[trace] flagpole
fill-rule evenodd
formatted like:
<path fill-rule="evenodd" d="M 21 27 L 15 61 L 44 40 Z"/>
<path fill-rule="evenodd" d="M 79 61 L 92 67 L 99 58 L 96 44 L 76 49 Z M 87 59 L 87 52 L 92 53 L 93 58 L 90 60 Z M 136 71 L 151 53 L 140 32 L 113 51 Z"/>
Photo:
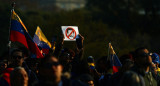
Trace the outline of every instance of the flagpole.
<path fill-rule="evenodd" d="M 8 56 L 9 54 L 9 58 L 8 61 L 11 57 L 10 56 L 11 42 L 10 39 L 10 35 L 11 23 L 12 12 L 13 12 L 15 6 L 15 2 L 12 2 L 11 7 L 12 5 L 12 8 L 10 18 L 10 22 L 9 31 L 8 44 L 8 54 L 9 52 Z M 9 63 L 8 62 L 8 64 L 9 64 Z"/>
<path fill-rule="evenodd" d="M 9 40 L 8 46 L 10 51 L 11 46 L 10 35 L 11 22 L 12 13 L 14 9 L 15 5 L 15 2 L 12 2 L 11 6 L 12 6 L 11 14 L 10 18 L 10 22 L 9 33 L 8 42 Z"/>
<path fill-rule="evenodd" d="M 111 42 L 109 42 L 108 51 L 108 56 L 107 61 L 110 60 L 110 46 Z"/>

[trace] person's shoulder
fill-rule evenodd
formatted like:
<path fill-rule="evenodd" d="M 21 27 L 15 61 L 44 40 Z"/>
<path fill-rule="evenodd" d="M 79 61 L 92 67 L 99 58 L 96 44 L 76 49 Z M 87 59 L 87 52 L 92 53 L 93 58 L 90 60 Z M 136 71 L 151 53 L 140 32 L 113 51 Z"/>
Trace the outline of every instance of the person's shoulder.
<path fill-rule="evenodd" d="M 0 77 L 0 86 L 9 86 L 9 83 L 2 77 Z"/>
<path fill-rule="evenodd" d="M 141 68 L 136 65 L 132 66 L 134 67 L 130 67 L 132 68 L 128 71 L 131 71 L 137 73 L 138 75 L 145 76 L 145 71 Z"/>
<path fill-rule="evenodd" d="M 61 78 L 63 85 L 64 86 L 72 86 L 72 84 L 71 80 L 64 77 Z"/>
<path fill-rule="evenodd" d="M 134 67 L 131 67 L 129 71 L 134 71 L 132 72 L 139 73 L 140 72 L 140 68 L 136 65 L 132 66 Z"/>

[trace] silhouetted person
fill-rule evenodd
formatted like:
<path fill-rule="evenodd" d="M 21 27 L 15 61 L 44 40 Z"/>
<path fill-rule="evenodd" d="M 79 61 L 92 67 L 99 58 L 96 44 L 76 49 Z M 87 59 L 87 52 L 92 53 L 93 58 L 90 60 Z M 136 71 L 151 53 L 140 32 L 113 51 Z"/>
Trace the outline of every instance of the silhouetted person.
<path fill-rule="evenodd" d="M 42 59 L 40 64 L 39 67 L 39 81 L 33 85 L 36 86 L 70 86 L 70 82 L 68 81 L 66 81 L 61 78 L 62 76 L 62 71 L 63 69 L 61 63 L 60 65 L 58 60 L 55 56 L 48 54 L 50 55 L 47 55 Z"/>
<path fill-rule="evenodd" d="M 135 72 L 140 76 L 142 76 L 145 82 L 145 86 L 157 86 L 156 76 L 155 78 L 154 76 L 154 72 L 151 72 L 151 68 L 150 67 L 152 63 L 152 59 L 151 56 L 152 54 L 147 50 L 149 49 L 147 49 L 143 47 L 141 48 L 136 49 L 134 54 L 135 64 L 132 68 L 131 70 Z"/>
<path fill-rule="evenodd" d="M 94 80 L 92 76 L 88 74 L 83 74 L 80 76 L 80 80 L 89 86 L 94 86 Z"/>
<path fill-rule="evenodd" d="M 10 84 L 10 77 L 9 77 L 12 70 L 14 70 L 15 67 L 22 67 L 22 65 L 24 61 L 24 56 L 23 52 L 19 49 L 14 49 L 11 53 L 10 63 L 7 68 L 3 71 L 3 75 L 0 79 L 0 86 L 9 86 Z"/>
<path fill-rule="evenodd" d="M 133 62 L 129 57 L 129 55 L 125 54 L 127 55 L 122 55 L 120 58 L 120 60 L 123 66 L 120 68 L 118 72 L 113 74 L 111 77 L 110 81 L 109 81 L 111 86 L 119 86 L 120 84 L 120 80 L 121 80 L 123 76 L 126 71 L 130 70 L 130 69 L 133 65 L 134 63 Z"/>
<path fill-rule="evenodd" d="M 22 67 L 18 67 L 16 68 L 11 72 L 10 77 L 11 86 L 28 86 L 28 75 L 24 68 Z"/>
<path fill-rule="evenodd" d="M 143 76 L 138 76 L 138 74 L 132 71 L 128 71 L 124 73 L 119 84 L 121 86 L 145 86 L 144 81 L 145 80 L 141 77 Z"/>

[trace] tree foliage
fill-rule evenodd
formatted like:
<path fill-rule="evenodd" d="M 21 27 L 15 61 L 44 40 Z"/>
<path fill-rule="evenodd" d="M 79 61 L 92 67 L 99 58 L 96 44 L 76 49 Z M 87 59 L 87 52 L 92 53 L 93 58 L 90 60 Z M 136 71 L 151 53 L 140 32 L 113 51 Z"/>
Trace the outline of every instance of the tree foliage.
<path fill-rule="evenodd" d="M 32 38 L 38 25 L 39 25 L 50 42 L 52 38 L 55 34 L 59 38 L 62 33 L 61 26 L 70 26 L 70 25 L 79 27 L 79 31 L 85 38 L 84 43 L 84 47 L 85 51 L 84 56 L 87 57 L 91 55 L 97 58 L 108 54 L 108 43 L 111 42 L 114 48 L 116 53 L 120 56 L 120 55 L 128 53 L 136 48 L 141 46 L 145 46 L 149 48 L 153 52 L 159 53 L 159 46 L 160 48 L 158 37 L 160 37 L 159 32 L 160 25 L 159 5 L 157 5 L 159 2 L 151 4 L 147 3 L 148 2 L 142 3 L 147 0 L 93 0 L 89 0 L 85 8 L 75 10 L 71 11 L 59 11 L 57 12 L 52 9 L 45 10 L 40 8 L 36 1 L 35 4 L 28 2 L 24 2 L 21 6 L 21 0 L 18 1 L 18 6 L 15 7 L 15 10 L 22 20 L 26 26 Z M 1 39 L 0 43 L 3 47 L 0 49 L 2 53 L 8 42 L 8 38 L 10 22 L 10 10 L 11 8 L 10 3 L 0 0 L 0 12 L 1 10 L 0 19 L 0 25 L 1 29 L 0 33 Z M 74 49 L 76 45 L 75 42 L 65 42 L 63 46 Z M 154 1 L 159 1 L 157 0 L 151 0 Z"/>

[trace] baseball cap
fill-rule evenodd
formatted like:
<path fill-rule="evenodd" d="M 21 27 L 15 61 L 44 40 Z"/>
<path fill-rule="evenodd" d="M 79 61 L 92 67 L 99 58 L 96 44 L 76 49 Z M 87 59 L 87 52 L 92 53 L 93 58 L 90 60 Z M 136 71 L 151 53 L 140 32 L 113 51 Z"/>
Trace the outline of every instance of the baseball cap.
<path fill-rule="evenodd" d="M 159 55 L 155 53 L 153 53 L 151 57 L 152 57 L 152 62 L 155 63 L 160 63 L 159 59 Z"/>

